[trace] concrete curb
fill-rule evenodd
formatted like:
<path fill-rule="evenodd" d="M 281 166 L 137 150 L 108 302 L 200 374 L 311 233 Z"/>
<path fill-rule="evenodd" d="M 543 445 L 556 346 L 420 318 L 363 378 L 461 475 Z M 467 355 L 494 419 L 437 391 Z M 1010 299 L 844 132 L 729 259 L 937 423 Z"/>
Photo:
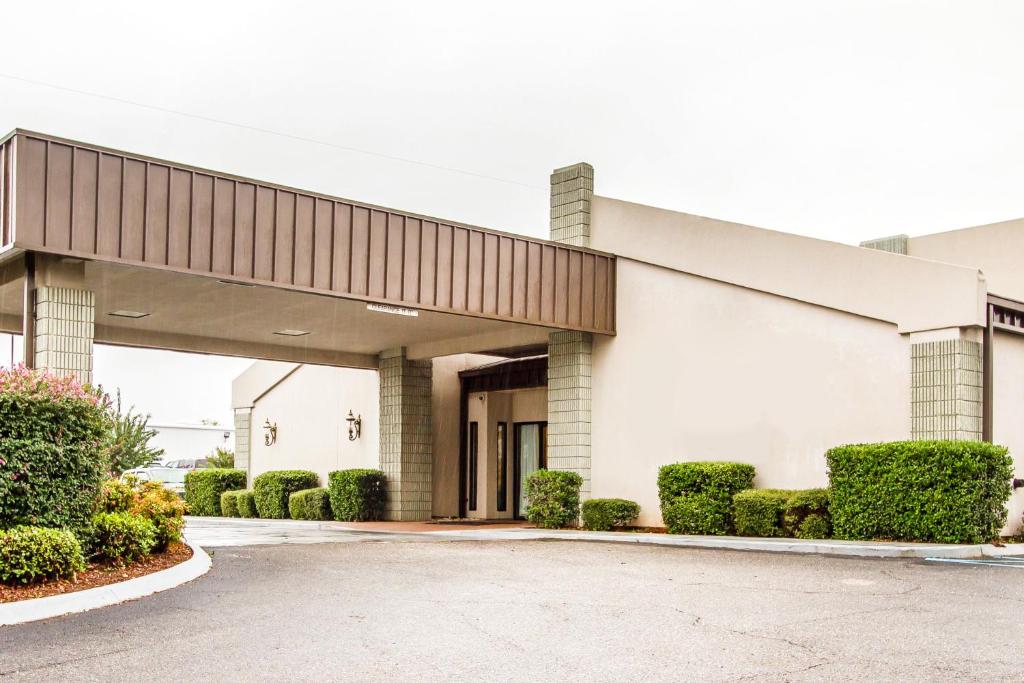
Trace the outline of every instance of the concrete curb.
<path fill-rule="evenodd" d="M 26 623 L 113 605 L 143 597 L 179 586 L 205 574 L 213 564 L 209 556 L 200 546 L 184 541 L 194 552 L 191 558 L 172 567 L 147 575 L 108 585 L 65 594 L 43 597 L 10 603 L 0 604 L 0 626 Z"/>
<path fill-rule="evenodd" d="M 476 529 L 435 529 L 420 531 L 359 528 L 346 523 L 333 521 L 249 520 L 214 518 L 195 518 L 210 527 L 237 526 L 279 531 L 290 528 L 372 536 L 389 536 L 396 539 L 413 540 L 417 537 L 458 541 L 552 540 L 638 544 L 668 547 L 805 554 L 844 557 L 907 559 L 939 558 L 962 559 L 1024 557 L 1024 543 L 995 546 L 988 544 L 972 544 L 968 545 L 829 540 L 809 540 L 786 538 L 763 538 L 716 536 L 694 536 L 623 532 L 595 532 L 576 530 L 549 530 L 532 528 Z M 308 542 L 330 542 L 319 538 Z M 207 544 L 215 547 L 218 543 L 212 541 Z M 245 545 L 244 541 L 229 545 Z"/>

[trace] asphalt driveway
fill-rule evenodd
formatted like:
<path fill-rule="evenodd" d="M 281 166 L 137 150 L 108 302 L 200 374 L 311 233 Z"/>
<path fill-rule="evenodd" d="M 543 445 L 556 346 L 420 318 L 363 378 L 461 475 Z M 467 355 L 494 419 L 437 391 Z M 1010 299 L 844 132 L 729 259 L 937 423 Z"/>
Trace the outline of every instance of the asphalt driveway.
<path fill-rule="evenodd" d="M 183 587 L 130 603 L 40 623 L 0 628 L 0 676 L 6 680 L 60 681 L 423 680 L 579 680 L 584 681 L 665 680 L 1020 680 L 1024 677 L 1023 568 L 871 560 L 552 541 L 492 542 L 366 537 L 357 542 L 292 545 L 239 546 L 215 549 L 211 573 Z"/>

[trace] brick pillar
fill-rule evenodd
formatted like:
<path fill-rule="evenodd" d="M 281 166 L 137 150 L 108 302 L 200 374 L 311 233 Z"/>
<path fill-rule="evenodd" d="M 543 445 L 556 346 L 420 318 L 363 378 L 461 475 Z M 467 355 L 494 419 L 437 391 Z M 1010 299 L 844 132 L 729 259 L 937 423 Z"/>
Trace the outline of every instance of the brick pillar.
<path fill-rule="evenodd" d="M 92 384 L 95 297 L 93 292 L 81 289 L 44 285 L 35 288 L 35 343 L 34 367 L 45 368 L 59 376 L 72 375 L 84 384 Z"/>
<path fill-rule="evenodd" d="M 548 347 L 548 438 L 547 465 L 549 469 L 575 471 L 583 477 L 582 498 L 588 498 L 591 491 L 591 404 L 592 334 L 572 331 L 551 332 Z M 589 164 L 580 163 L 555 170 L 551 176 L 551 211 L 550 234 L 552 240 L 575 246 L 588 247 L 590 243 L 590 221 L 594 171 Z"/>
<path fill-rule="evenodd" d="M 252 408 L 239 408 L 234 410 L 235 442 L 235 448 L 234 467 L 249 472 L 250 467 L 251 449 L 251 422 Z"/>
<path fill-rule="evenodd" d="M 908 243 L 909 237 L 905 234 L 891 236 L 875 239 L 859 243 L 861 247 L 905 255 L 908 255 Z"/>
<path fill-rule="evenodd" d="M 380 467 L 387 476 L 388 496 L 386 518 L 393 521 L 430 520 L 432 511 L 432 462 L 431 407 L 432 365 L 431 360 L 415 361 L 406 358 L 404 349 L 395 349 L 381 353 L 379 368 L 380 414 L 379 418 L 380 446 L 379 451 Z"/>
<path fill-rule="evenodd" d="M 913 439 L 970 440 L 981 440 L 983 423 L 983 391 L 982 346 L 980 342 L 961 339 L 911 343 L 912 365 L 912 424 L 911 435 Z"/>

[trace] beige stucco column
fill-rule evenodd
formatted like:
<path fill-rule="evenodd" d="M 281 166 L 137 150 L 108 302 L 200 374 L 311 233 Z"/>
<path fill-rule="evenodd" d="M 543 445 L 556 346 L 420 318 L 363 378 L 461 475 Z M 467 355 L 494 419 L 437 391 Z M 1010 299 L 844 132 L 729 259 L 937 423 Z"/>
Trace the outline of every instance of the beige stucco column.
<path fill-rule="evenodd" d="M 32 298 L 32 324 L 29 328 L 32 343 L 26 345 L 26 359 L 30 358 L 33 367 L 46 369 L 59 376 L 73 376 L 84 384 L 92 384 L 93 356 L 93 343 L 95 331 L 95 294 L 84 287 L 84 263 L 64 261 L 50 257 L 36 259 L 30 281 L 33 286 L 28 293 Z"/>
<path fill-rule="evenodd" d="M 561 331 L 550 334 L 548 349 L 548 440 L 547 465 L 549 469 L 575 471 L 583 477 L 582 496 L 588 498 L 591 491 L 591 413 L 592 335 L 584 332 Z M 593 169 L 588 163 L 580 163 L 555 170 L 551 176 L 551 199 L 550 232 L 552 240 L 576 246 L 588 247 L 590 242 L 590 214 L 593 191 Z"/>
<path fill-rule="evenodd" d="M 393 521 L 413 521 L 430 519 L 432 510 L 432 452 L 431 417 L 432 364 L 431 360 L 408 360 L 404 347 L 381 352 L 379 368 L 380 411 L 379 422 L 380 446 L 379 451 L 380 467 L 387 476 L 388 496 L 386 518 Z"/>

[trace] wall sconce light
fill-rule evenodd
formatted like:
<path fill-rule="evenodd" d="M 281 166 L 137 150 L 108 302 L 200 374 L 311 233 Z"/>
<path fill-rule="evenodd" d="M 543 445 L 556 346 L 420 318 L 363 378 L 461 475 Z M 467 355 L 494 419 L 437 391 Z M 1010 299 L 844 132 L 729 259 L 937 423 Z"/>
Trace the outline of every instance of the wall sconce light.
<path fill-rule="evenodd" d="M 265 431 L 265 436 L 264 441 L 266 446 L 271 446 L 276 443 L 277 435 L 277 426 L 276 422 L 272 424 L 266 419 L 263 428 Z"/>
<path fill-rule="evenodd" d="M 346 418 L 345 418 L 348 423 L 348 438 L 351 442 L 357 440 L 361 434 L 361 414 L 355 417 L 350 409 Z"/>

